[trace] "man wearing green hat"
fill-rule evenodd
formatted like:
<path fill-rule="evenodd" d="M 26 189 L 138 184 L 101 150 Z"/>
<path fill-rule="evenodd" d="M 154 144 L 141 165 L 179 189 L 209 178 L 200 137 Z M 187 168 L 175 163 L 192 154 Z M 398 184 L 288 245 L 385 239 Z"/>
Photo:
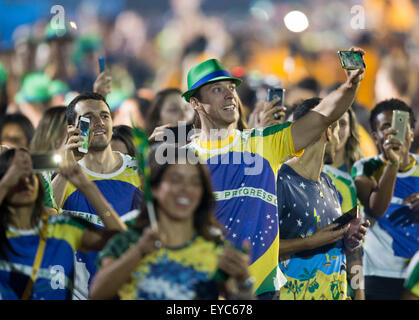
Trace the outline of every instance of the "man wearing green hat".
<path fill-rule="evenodd" d="M 277 209 L 276 183 L 277 173 L 282 163 L 291 157 L 301 155 L 304 148 L 312 142 L 346 111 L 354 100 L 364 73 L 363 69 L 347 72 L 347 80 L 343 85 L 323 99 L 321 103 L 305 116 L 297 121 L 244 131 L 238 131 L 235 127 L 239 116 L 237 86 L 241 84 L 241 79 L 234 77 L 215 59 L 209 59 L 195 66 L 188 73 L 188 90 L 182 95 L 190 104 L 200 118 L 201 128 L 199 135 L 188 147 L 194 149 L 207 164 L 211 175 L 217 203 L 215 215 L 218 221 L 225 229 L 227 239 L 238 247 L 242 247 L 245 240 L 251 243 L 251 260 L 249 269 L 253 277 L 255 294 L 261 299 L 276 299 L 279 289 L 287 282 L 278 267 L 279 249 L 279 225 Z M 354 48 L 352 50 L 364 52 Z"/>
<path fill-rule="evenodd" d="M 51 78 L 43 73 L 31 73 L 26 75 L 23 81 L 21 89 L 15 96 L 15 101 L 19 106 L 20 112 L 26 116 L 32 123 L 35 128 L 36 128 L 42 116 L 44 111 L 50 107 L 51 98 L 52 98 L 50 90 L 51 82 Z"/>

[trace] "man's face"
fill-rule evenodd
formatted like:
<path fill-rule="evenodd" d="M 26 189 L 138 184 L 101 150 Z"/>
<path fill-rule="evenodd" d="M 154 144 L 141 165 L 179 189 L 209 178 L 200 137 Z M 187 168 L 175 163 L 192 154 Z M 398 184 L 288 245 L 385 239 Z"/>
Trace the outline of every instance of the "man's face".
<path fill-rule="evenodd" d="M 388 110 L 382 112 L 378 114 L 375 120 L 376 128 L 377 128 L 376 132 L 373 132 L 373 137 L 376 143 L 379 147 L 381 152 L 383 152 L 383 146 L 386 140 L 390 138 L 390 137 L 384 133 L 387 129 L 391 128 L 392 124 L 393 110 Z M 409 117 L 407 125 L 406 138 L 403 144 L 404 153 L 409 152 L 413 136 L 413 132 L 410 126 L 410 119 Z"/>
<path fill-rule="evenodd" d="M 109 108 L 107 106 L 103 101 L 90 99 L 91 100 L 86 100 L 80 101 L 76 104 L 75 109 L 77 116 L 76 121 L 76 125 L 78 125 L 78 117 L 82 116 L 90 119 L 90 137 L 91 141 L 89 145 L 89 150 L 96 151 L 102 151 L 106 149 L 110 142 L 112 137 L 112 128 L 113 124 Z"/>
<path fill-rule="evenodd" d="M 199 114 L 205 116 L 219 128 L 223 128 L 238 121 L 239 117 L 238 102 L 238 96 L 235 83 L 229 80 L 225 80 L 207 84 L 200 88 L 200 103 L 202 106 L 203 110 L 197 110 Z"/>
<path fill-rule="evenodd" d="M 331 130 L 331 137 L 329 141 L 326 145 L 325 151 L 324 162 L 326 164 L 333 164 L 335 157 L 337 148 L 340 142 L 340 128 L 339 123 L 338 121 L 331 125 L 329 130 Z"/>

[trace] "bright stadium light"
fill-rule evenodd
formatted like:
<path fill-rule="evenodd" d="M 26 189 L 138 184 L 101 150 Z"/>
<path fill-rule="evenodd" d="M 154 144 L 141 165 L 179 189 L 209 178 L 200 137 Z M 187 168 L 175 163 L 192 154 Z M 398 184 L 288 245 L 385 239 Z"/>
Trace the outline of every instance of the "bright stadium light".
<path fill-rule="evenodd" d="M 301 32 L 308 28 L 309 23 L 307 17 L 303 12 L 295 10 L 290 12 L 284 17 L 284 21 L 285 25 L 290 31 L 295 32 Z"/>

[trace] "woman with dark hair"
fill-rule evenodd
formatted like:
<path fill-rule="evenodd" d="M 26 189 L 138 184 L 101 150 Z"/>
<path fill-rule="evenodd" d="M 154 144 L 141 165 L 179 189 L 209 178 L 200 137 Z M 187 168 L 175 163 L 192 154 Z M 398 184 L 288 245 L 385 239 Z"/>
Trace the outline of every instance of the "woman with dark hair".
<path fill-rule="evenodd" d="M 132 128 L 125 125 L 113 126 L 113 131 L 111 143 L 112 149 L 114 151 L 118 151 L 124 154 L 128 154 L 132 157 L 136 157 L 135 147 L 133 143 L 133 137 Z"/>
<path fill-rule="evenodd" d="M 224 245 L 220 237 L 221 233 L 214 220 L 213 213 L 215 202 L 208 172 L 191 151 L 169 147 L 166 154 L 175 156 L 163 164 L 156 158 L 158 151 L 150 157 L 151 172 L 150 183 L 158 224 L 158 230 L 153 230 L 150 226 L 149 213 L 144 201 L 139 215 L 133 228 L 112 238 L 106 247 L 99 255 L 99 270 L 91 286 L 90 297 L 94 299 L 111 299 L 117 296 L 121 299 L 217 299 L 220 293 L 229 298 L 250 298 L 252 293 L 252 279 L 249 275 L 248 268 L 249 255 Z M 212 276 L 219 273 L 230 276 L 228 286 L 217 282 Z M 234 289 L 227 289 L 232 284 Z M 216 273 L 218 267 L 220 272 Z"/>
<path fill-rule="evenodd" d="M 338 120 L 339 124 L 339 143 L 336 147 L 336 153 L 334 161 L 333 166 L 345 172 L 350 173 L 352 166 L 356 161 L 360 160 L 363 156 L 360 145 L 359 130 L 359 124 L 356 117 L 355 113 L 351 106 L 346 113 Z"/>
<path fill-rule="evenodd" d="M 94 184 L 86 178 L 78 166 L 62 168 L 61 173 L 87 197 L 99 214 L 107 231 L 96 229 L 83 220 L 64 214 L 49 218 L 44 206 L 44 191 L 43 182 L 40 175 L 35 175 L 32 171 L 31 159 L 27 151 L 20 149 L 10 149 L 0 154 L 0 296 L 4 299 L 71 299 L 74 276 L 74 254 L 76 250 L 99 250 L 103 247 L 110 235 L 111 231 L 124 231 L 126 227 Z"/>
<path fill-rule="evenodd" d="M 193 109 L 182 99 L 180 90 L 175 88 L 169 88 L 160 91 L 157 93 L 150 106 L 146 118 L 146 132 L 150 138 L 154 137 L 165 128 L 169 126 L 178 126 L 178 121 L 192 122 L 193 118 Z"/>

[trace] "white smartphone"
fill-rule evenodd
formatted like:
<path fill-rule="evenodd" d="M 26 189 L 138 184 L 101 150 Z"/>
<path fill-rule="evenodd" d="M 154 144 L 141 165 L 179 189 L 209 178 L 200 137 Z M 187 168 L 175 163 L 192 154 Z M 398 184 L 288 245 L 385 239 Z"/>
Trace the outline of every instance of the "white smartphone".
<path fill-rule="evenodd" d="M 90 132 L 90 119 L 85 117 L 80 116 L 79 118 L 78 127 L 81 131 L 80 137 L 81 135 L 84 139 L 82 143 L 82 146 L 78 148 L 78 151 L 82 153 L 88 153 L 89 136 Z"/>
<path fill-rule="evenodd" d="M 392 128 L 398 131 L 398 133 L 397 134 L 392 136 L 392 138 L 394 138 L 402 142 L 403 144 L 406 140 L 406 138 L 407 124 L 409 120 L 409 116 L 410 116 L 408 112 L 399 110 L 393 110 L 392 124 Z"/>

